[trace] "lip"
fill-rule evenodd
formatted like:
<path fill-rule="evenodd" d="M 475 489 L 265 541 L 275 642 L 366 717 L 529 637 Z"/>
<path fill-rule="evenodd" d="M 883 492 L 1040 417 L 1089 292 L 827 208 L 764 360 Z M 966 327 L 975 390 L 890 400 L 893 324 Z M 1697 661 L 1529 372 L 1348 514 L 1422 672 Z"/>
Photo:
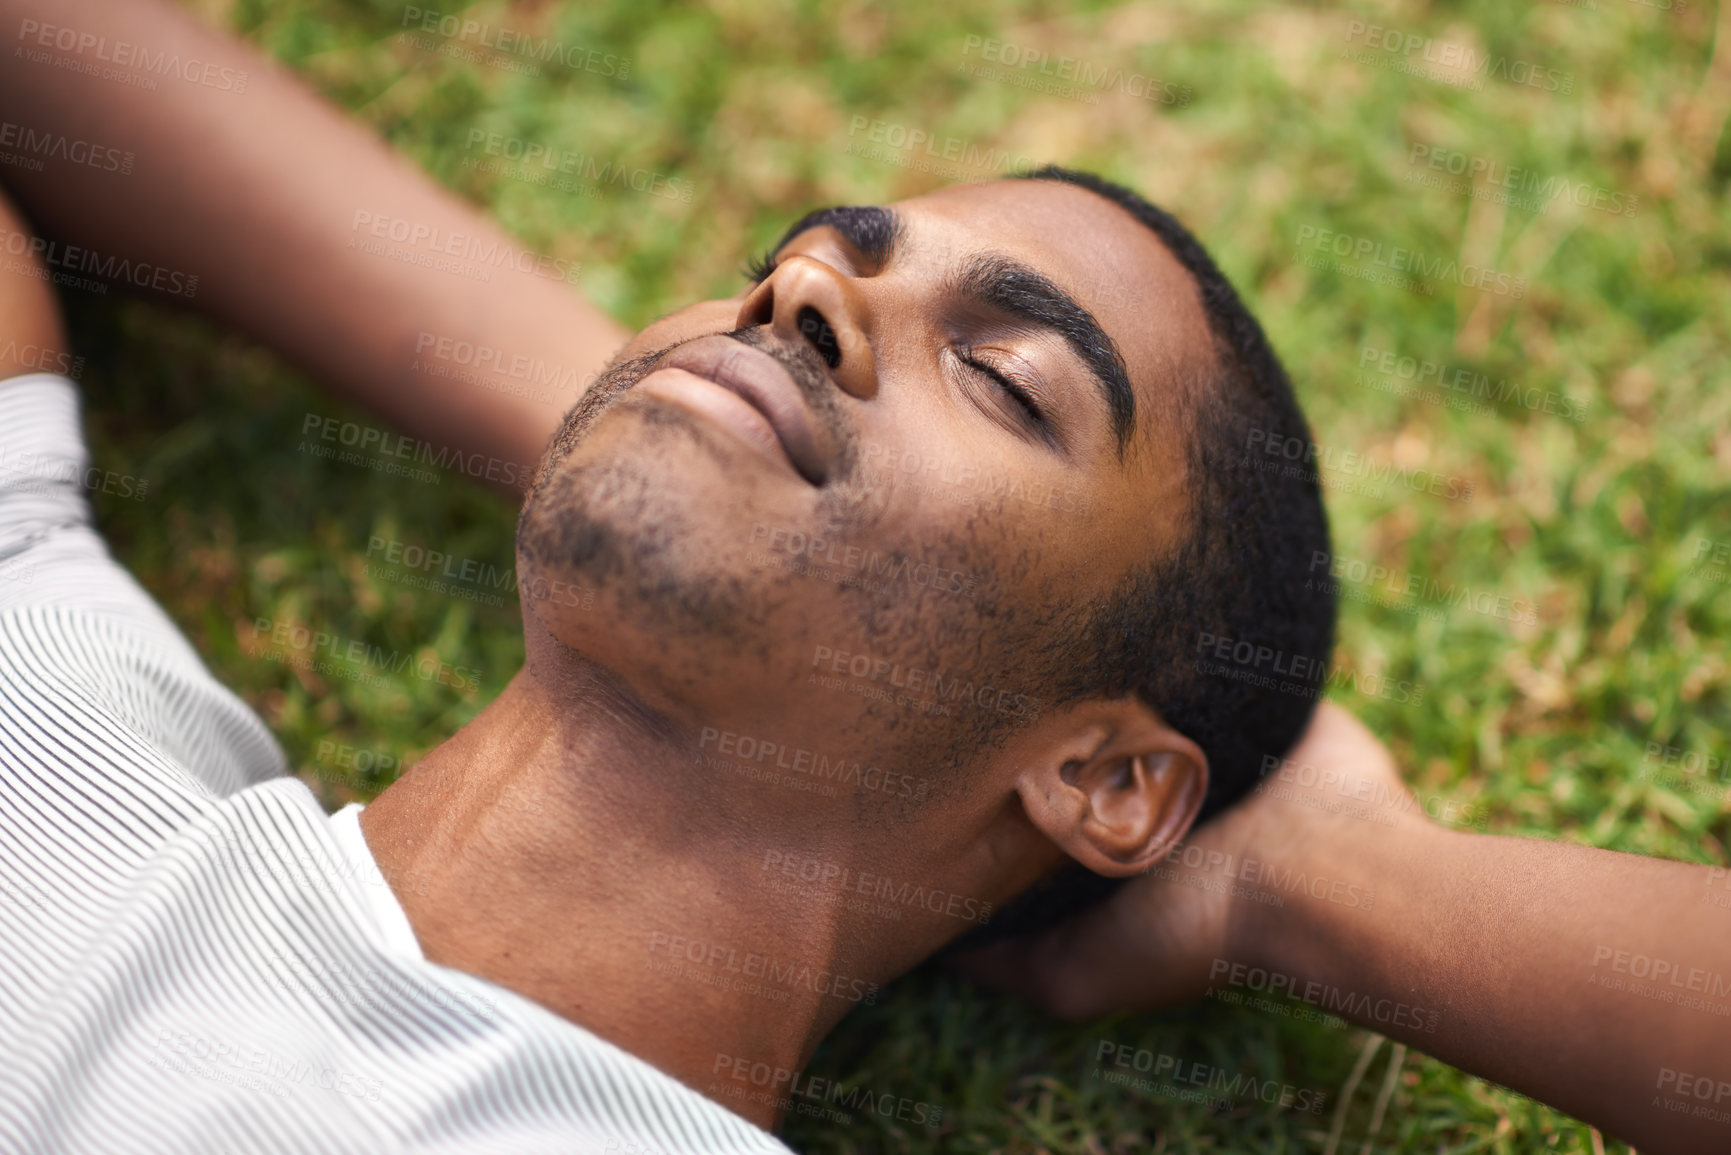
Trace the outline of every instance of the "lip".
<path fill-rule="evenodd" d="M 696 339 L 670 351 L 657 365 L 655 369 L 681 369 L 735 394 L 759 413 L 769 425 L 794 469 L 810 484 L 821 487 L 827 475 L 830 455 L 824 439 L 819 434 L 802 392 L 784 366 L 766 352 L 721 334 Z"/>

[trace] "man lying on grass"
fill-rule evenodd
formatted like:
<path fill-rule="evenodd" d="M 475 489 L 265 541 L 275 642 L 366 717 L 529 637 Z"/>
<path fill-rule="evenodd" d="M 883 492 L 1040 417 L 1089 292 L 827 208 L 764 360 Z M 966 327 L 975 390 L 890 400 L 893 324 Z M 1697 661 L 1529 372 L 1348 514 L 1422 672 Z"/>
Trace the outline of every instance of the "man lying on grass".
<path fill-rule="evenodd" d="M 796 1072 L 843 1014 L 938 949 L 1092 910 L 1037 945 L 988 947 L 971 965 L 1072 1014 L 1172 1001 L 1203 991 L 1222 959 L 1332 976 L 1378 1003 L 1424 983 L 1446 1026 L 1416 1042 L 1636 1136 L 1710 1125 L 1649 1108 L 1648 1067 L 1701 1073 L 1717 1053 L 1699 1024 L 1621 1005 L 1624 1046 L 1558 1073 L 1568 1035 L 1549 979 L 1485 968 L 1510 943 L 1557 968 L 1609 933 L 1584 920 L 1528 942 L 1531 897 L 1498 860 L 1557 865 L 1640 899 L 1615 937 L 1650 946 L 1678 866 L 1449 834 L 1407 813 L 1395 844 L 1381 827 L 1264 796 L 1229 811 L 1304 728 L 1333 637 L 1333 601 L 1302 589 L 1311 557 L 1330 548 L 1315 478 L 1241 467 L 1249 439 L 1310 440 L 1286 379 L 1256 324 L 1197 244 L 1170 218 L 1120 188 L 1062 170 L 806 217 L 735 297 L 682 308 L 630 338 L 544 277 L 503 275 L 483 284 L 381 259 L 344 243 L 356 211 L 508 242 L 253 56 L 162 8 L 6 4 L 12 24 L 54 46 L 62 29 L 172 49 L 252 76 L 243 102 L 172 86 L 151 102 L 36 60 L 0 79 L 10 116 L 39 132 L 123 142 L 143 160 L 128 176 L 45 167 L 7 182 L 42 230 L 125 260 L 199 271 L 199 302 L 427 438 L 538 465 L 518 526 L 526 664 L 501 695 L 370 805 L 327 818 L 252 713 L 212 680 L 152 601 L 105 555 L 78 487 L 84 456 L 71 383 L 14 364 L 0 393 L 0 445 L 14 481 L 0 493 L 0 549 L 33 575 L 0 591 L 5 881 L 30 904 L 6 908 L 2 1145 L 24 1149 L 772 1150 L 784 1096 L 757 1093 L 750 1071 Z M 1238 901 L 1240 888 L 1175 888 L 1148 870 L 1217 813 L 1192 844 L 1277 859 L 1308 877 L 1376 879 L 1374 912 L 1304 899 L 1276 908 Z M 561 423 L 532 402 L 421 374 L 412 351 L 427 332 L 603 369 Z M 43 266 L 23 255 L 7 270 L 4 320 L 19 348 L 66 348 Z M 1340 775 L 1400 790 L 1375 741 L 1330 709 L 1305 744 Z M 1521 1060 L 1500 1032 L 1513 1019 L 1546 1061 Z M 811 789 L 820 751 L 854 765 Z"/>

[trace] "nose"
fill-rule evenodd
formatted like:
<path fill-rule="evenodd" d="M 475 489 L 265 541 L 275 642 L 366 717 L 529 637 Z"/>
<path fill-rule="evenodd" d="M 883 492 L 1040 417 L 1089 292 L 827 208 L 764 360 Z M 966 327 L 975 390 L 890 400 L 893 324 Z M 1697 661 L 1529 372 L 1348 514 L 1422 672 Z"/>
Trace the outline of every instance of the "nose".
<path fill-rule="evenodd" d="M 872 348 L 866 332 L 869 322 L 869 306 L 854 280 L 812 257 L 795 256 L 784 259 L 770 276 L 749 294 L 739 310 L 736 328 L 766 325 L 783 341 L 808 344 L 828 363 L 840 388 L 863 401 L 876 395 L 877 377 Z"/>

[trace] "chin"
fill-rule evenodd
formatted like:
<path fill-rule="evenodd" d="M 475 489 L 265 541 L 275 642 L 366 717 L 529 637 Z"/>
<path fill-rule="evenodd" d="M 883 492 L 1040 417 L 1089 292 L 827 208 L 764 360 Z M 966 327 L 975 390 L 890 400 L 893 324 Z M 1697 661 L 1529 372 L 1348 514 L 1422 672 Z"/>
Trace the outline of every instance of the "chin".
<path fill-rule="evenodd" d="M 747 555 L 753 519 L 785 518 L 722 488 L 726 476 L 700 453 L 612 454 L 595 461 L 585 445 L 559 465 L 524 512 L 518 535 L 519 583 L 528 613 L 563 645 L 620 673 L 646 661 L 675 682 L 696 655 L 728 653 L 763 670 L 770 663 L 769 640 L 806 633 L 805 610 L 795 596 L 817 592 L 797 587 L 794 576 L 753 567 Z"/>

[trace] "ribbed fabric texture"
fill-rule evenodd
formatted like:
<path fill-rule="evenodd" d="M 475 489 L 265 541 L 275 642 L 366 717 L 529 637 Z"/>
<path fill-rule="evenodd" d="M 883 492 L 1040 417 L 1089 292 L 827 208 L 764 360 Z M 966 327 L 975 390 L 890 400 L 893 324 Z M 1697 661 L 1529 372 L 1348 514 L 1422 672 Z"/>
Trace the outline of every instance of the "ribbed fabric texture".
<path fill-rule="evenodd" d="M 614 1045 L 493 983 L 394 951 L 364 887 L 387 885 L 345 853 L 310 789 L 285 775 L 285 759 L 260 719 L 212 678 L 168 617 L 111 557 L 92 525 L 76 388 L 63 378 L 37 374 L 0 383 L 0 1152 L 457 1152 L 788 1153 L 772 1136 Z"/>

